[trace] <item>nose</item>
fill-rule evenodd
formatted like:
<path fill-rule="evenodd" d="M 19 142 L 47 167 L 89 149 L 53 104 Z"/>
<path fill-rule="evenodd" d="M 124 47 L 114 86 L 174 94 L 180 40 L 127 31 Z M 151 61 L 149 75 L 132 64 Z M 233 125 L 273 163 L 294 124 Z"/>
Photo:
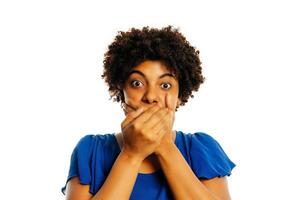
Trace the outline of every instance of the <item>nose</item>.
<path fill-rule="evenodd" d="M 159 100 L 159 96 L 157 91 L 153 88 L 152 87 L 148 87 L 147 90 L 144 95 L 142 100 L 144 103 L 151 104 L 155 102 L 160 102 Z"/>

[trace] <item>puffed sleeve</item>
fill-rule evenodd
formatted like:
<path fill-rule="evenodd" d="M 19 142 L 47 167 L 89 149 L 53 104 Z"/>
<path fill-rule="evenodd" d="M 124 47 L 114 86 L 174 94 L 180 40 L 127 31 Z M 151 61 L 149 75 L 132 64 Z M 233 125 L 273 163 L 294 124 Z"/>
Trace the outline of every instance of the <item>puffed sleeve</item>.
<path fill-rule="evenodd" d="M 65 194 L 66 186 L 68 181 L 72 178 L 76 176 L 79 178 L 80 183 L 85 185 L 90 184 L 90 193 L 95 194 L 98 189 L 100 182 L 104 177 L 103 173 L 99 169 L 100 165 L 94 162 L 101 157 L 98 152 L 102 153 L 99 149 L 101 146 L 97 140 L 94 135 L 87 135 L 82 137 L 75 147 L 71 155 L 70 165 L 69 172 L 65 186 L 61 190 L 63 194 Z M 99 180 L 94 180 L 97 179 Z"/>
<path fill-rule="evenodd" d="M 211 136 L 205 133 L 199 132 L 191 134 L 191 145 L 190 149 L 191 163 L 191 167 L 194 172 L 198 178 L 206 179 L 210 179 L 216 177 L 230 176 L 232 169 L 236 166 L 229 158 L 224 151 L 219 143 Z"/>

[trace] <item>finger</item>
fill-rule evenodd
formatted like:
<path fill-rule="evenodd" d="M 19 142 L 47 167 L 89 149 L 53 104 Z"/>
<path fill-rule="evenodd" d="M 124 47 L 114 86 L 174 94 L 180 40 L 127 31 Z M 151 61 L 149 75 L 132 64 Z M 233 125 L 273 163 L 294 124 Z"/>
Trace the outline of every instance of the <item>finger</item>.
<path fill-rule="evenodd" d="M 161 142 L 161 141 L 165 135 L 169 133 L 170 130 L 173 131 L 170 129 L 163 126 L 158 130 L 157 134 L 156 132 L 156 137 L 157 141 Z"/>
<path fill-rule="evenodd" d="M 172 120 L 171 123 L 171 127 L 172 129 L 175 119 L 175 111 L 173 110 L 171 110 L 171 112 L 172 118 L 171 116 Z"/>
<path fill-rule="evenodd" d="M 165 97 L 166 106 L 172 113 L 171 112 L 172 116 L 172 127 L 175 119 L 175 114 L 174 110 L 171 106 L 170 99 L 171 99 L 168 95 L 167 93 Z"/>
<path fill-rule="evenodd" d="M 163 128 L 161 128 L 156 135 L 157 140 L 161 142 L 162 138 L 164 137 L 166 133 L 168 133 L 167 129 Z"/>
<path fill-rule="evenodd" d="M 168 94 L 166 94 L 165 99 L 165 106 L 166 108 L 170 108 L 169 105 L 168 98 Z"/>
<path fill-rule="evenodd" d="M 157 135 L 161 129 L 167 129 L 168 127 L 168 111 L 165 107 L 164 110 L 166 112 L 162 113 L 165 115 L 158 120 L 155 119 L 151 125 L 152 125 L 149 129 L 149 131 L 150 129 L 152 134 Z"/>
<path fill-rule="evenodd" d="M 128 113 L 125 119 L 121 124 L 121 128 L 123 129 L 124 128 L 136 118 L 144 111 L 144 108 L 139 108 L 139 109 L 131 111 L 132 112 Z"/>
<path fill-rule="evenodd" d="M 144 112 L 145 111 L 149 109 L 155 105 L 155 104 L 160 105 L 156 102 L 149 104 L 142 104 L 138 106 L 138 108 L 143 107 L 144 108 Z"/>
<path fill-rule="evenodd" d="M 130 104 L 129 103 L 125 103 L 126 107 L 127 107 L 133 110 L 137 110 L 139 108 L 136 108 Z"/>
<path fill-rule="evenodd" d="M 157 126 L 153 128 L 153 133 L 157 135 L 156 136 L 158 140 L 161 140 L 166 133 L 170 130 L 171 130 L 171 127 L 169 127 L 170 119 L 172 114 L 171 113 L 170 111 L 162 121 L 162 123 L 157 124 Z"/>
<path fill-rule="evenodd" d="M 144 123 L 149 120 L 149 118 L 161 108 L 159 104 L 156 103 L 154 104 L 149 108 L 145 111 L 137 118 L 135 120 L 136 123 Z"/>
<path fill-rule="evenodd" d="M 162 108 L 160 109 L 155 113 L 151 116 L 147 122 L 144 127 L 146 129 L 152 130 L 154 126 L 155 127 L 159 122 L 160 124 L 162 119 L 163 121 L 163 118 L 167 115 L 168 111 L 168 109 L 166 108 Z"/>
<path fill-rule="evenodd" d="M 170 110 L 174 110 L 173 106 L 172 105 L 171 101 L 172 97 L 171 99 L 170 95 L 166 94 L 165 99 L 165 103 L 166 107 Z"/>
<path fill-rule="evenodd" d="M 125 101 L 125 107 L 131 109 L 132 110 L 136 110 L 141 107 L 145 108 L 144 109 L 145 112 L 148 108 L 149 108 L 153 106 L 153 104 L 149 104 L 137 106 L 132 103 L 131 104 L 131 100 L 129 98 L 126 103 Z M 155 101 L 154 105 L 156 103 Z"/>
<path fill-rule="evenodd" d="M 149 112 L 149 110 L 150 110 L 156 106 L 156 104 L 157 103 L 153 104 L 152 104 L 148 106 L 142 106 L 135 111 L 130 112 L 126 117 L 126 119 L 122 122 L 121 127 L 124 128 L 131 123 L 136 119 L 142 114 Z M 156 109 L 160 108 L 157 106 L 159 108 L 156 108 Z"/>

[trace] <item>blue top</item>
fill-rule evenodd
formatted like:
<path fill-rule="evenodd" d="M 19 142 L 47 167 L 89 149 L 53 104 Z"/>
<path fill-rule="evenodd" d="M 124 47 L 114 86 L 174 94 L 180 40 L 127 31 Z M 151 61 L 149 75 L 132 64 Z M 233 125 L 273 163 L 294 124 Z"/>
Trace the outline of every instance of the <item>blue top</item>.
<path fill-rule="evenodd" d="M 72 152 L 69 172 L 66 183 L 73 177 L 78 176 L 81 184 L 89 184 L 90 188 L 89 192 L 94 196 L 103 184 L 121 150 L 117 142 L 115 135 L 111 133 L 108 133 L 103 135 L 87 135 L 80 139 L 80 140 Z M 231 171 L 236 166 L 228 157 L 218 142 L 212 137 L 205 133 L 197 132 L 193 134 L 189 133 L 184 133 L 180 131 L 176 131 L 175 144 L 182 154 L 188 164 L 198 178 L 209 179 L 216 177 L 230 176 Z M 154 199 L 159 200 L 173 199 L 171 191 L 163 174 L 162 168 L 157 171 L 147 174 L 139 173 L 129 200 L 135 200 L 139 199 L 150 200 Z M 61 190 L 65 195 L 66 184 Z"/>

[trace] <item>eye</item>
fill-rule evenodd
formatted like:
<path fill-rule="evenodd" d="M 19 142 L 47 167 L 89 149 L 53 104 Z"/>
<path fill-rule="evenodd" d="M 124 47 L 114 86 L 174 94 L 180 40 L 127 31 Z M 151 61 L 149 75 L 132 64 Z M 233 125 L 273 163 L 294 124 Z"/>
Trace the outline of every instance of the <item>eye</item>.
<path fill-rule="evenodd" d="M 134 80 L 130 82 L 131 86 L 136 87 L 140 87 L 144 84 L 140 81 L 138 80 Z"/>
<path fill-rule="evenodd" d="M 169 83 L 163 83 L 162 85 L 161 83 L 161 88 L 167 90 L 171 88 L 173 86 Z"/>

